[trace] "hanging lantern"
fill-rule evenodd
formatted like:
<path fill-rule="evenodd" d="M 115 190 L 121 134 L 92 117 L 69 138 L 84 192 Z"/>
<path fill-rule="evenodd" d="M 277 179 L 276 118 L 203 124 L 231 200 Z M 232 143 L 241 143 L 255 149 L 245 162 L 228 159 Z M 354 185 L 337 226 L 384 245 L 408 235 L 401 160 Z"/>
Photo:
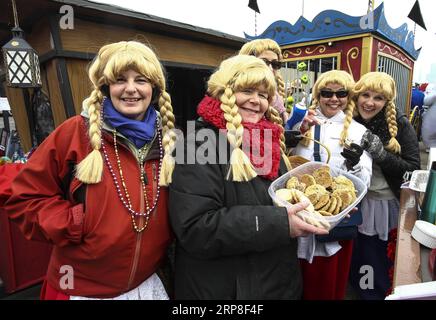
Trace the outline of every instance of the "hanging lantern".
<path fill-rule="evenodd" d="M 38 56 L 36 52 L 24 39 L 24 31 L 19 27 L 16 8 L 15 1 L 12 1 L 15 22 L 15 26 L 12 30 L 13 38 L 2 47 L 3 55 L 6 71 L 7 86 L 24 88 L 33 87 L 41 87 L 41 80 L 39 62 Z"/>
<path fill-rule="evenodd" d="M 41 85 L 39 62 L 38 56 L 35 51 L 22 37 L 23 31 L 19 28 L 12 28 L 13 38 L 3 46 L 3 53 L 6 70 L 6 74 L 7 84 L 12 87 L 40 87 Z"/>

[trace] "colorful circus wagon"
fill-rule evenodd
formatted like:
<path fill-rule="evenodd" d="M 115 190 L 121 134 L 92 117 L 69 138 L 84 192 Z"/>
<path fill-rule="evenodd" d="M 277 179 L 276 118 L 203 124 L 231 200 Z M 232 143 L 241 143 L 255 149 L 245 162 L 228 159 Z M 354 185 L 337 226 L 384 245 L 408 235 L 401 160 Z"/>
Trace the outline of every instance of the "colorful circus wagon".
<path fill-rule="evenodd" d="M 269 38 L 275 40 L 282 48 L 284 63 L 281 71 L 285 81 L 289 95 L 293 95 L 294 100 L 300 100 L 309 93 L 311 87 L 320 73 L 334 69 L 340 69 L 349 72 L 356 81 L 364 74 L 371 71 L 383 71 L 388 73 L 396 80 L 397 88 L 397 97 L 396 104 L 401 111 L 408 114 L 410 110 L 410 96 L 414 64 L 420 53 L 414 46 L 414 33 L 408 30 L 406 23 L 395 29 L 388 25 L 384 12 L 384 7 L 383 3 L 373 11 L 369 11 L 367 15 L 359 17 L 350 16 L 338 11 L 328 10 L 319 13 L 311 22 L 301 16 L 294 25 L 284 21 L 277 21 L 273 23 L 259 36 L 251 36 L 246 34 L 246 39 Z M 306 105 L 309 99 L 305 99 Z"/>

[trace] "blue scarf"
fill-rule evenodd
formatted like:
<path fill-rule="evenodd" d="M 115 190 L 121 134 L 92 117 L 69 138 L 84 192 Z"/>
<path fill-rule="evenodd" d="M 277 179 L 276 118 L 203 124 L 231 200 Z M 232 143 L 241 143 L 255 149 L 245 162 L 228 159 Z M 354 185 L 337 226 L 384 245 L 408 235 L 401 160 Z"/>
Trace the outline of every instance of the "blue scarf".
<path fill-rule="evenodd" d="M 104 120 L 105 121 L 131 141 L 138 149 L 143 147 L 147 143 L 151 142 L 155 134 L 155 127 L 157 115 L 154 107 L 150 105 L 147 110 L 142 121 L 128 118 L 123 115 L 115 109 L 110 99 L 105 97 L 103 104 Z"/>

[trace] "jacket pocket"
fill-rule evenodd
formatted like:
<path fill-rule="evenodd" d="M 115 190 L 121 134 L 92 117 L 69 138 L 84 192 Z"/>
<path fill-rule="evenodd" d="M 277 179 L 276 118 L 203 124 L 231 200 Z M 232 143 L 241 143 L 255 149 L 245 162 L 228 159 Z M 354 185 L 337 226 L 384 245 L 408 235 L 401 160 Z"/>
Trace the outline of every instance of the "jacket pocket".
<path fill-rule="evenodd" d="M 87 212 L 86 199 L 86 184 L 85 184 L 74 177 L 71 182 L 69 186 L 69 190 L 68 197 L 71 203 L 75 205 L 82 204 L 83 211 L 82 230 L 83 236 L 87 235 L 89 231 Z"/>

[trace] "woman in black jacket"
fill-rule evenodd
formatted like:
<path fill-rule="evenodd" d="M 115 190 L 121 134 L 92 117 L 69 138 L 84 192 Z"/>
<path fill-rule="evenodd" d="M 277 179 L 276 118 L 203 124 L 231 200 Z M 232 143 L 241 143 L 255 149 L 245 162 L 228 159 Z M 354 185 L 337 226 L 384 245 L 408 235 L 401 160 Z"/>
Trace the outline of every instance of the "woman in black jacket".
<path fill-rule="evenodd" d="M 185 143 L 185 164 L 176 163 L 170 190 L 169 208 L 171 224 L 177 239 L 175 269 L 175 299 L 300 299 L 302 288 L 301 277 L 297 255 L 297 236 L 313 233 L 326 234 L 325 230 L 309 225 L 294 214 L 306 207 L 309 203 L 300 203 L 289 209 L 274 206 L 267 190 L 273 180 L 286 172 L 283 129 L 278 125 L 280 120 L 278 113 L 270 106 L 276 90 L 276 83 L 272 73 L 263 61 L 252 56 L 240 55 L 223 61 L 218 70 L 209 78 L 207 94 L 198 106 L 197 113 L 201 118 L 195 122 L 195 132 L 188 132 Z"/>
<path fill-rule="evenodd" d="M 384 299 L 390 286 L 390 282 L 388 273 L 391 263 L 387 257 L 387 243 L 389 231 L 397 226 L 398 222 L 400 187 L 405 173 L 420 169 L 420 158 L 419 147 L 416 133 L 406 117 L 398 113 L 394 104 L 396 93 L 395 81 L 388 74 L 381 72 L 371 72 L 362 76 L 355 86 L 353 92 L 353 98 L 357 106 L 355 120 L 364 125 L 368 130 L 364 135 L 361 146 L 372 155 L 373 161 L 373 173 L 370 186 L 367 194 L 361 203 L 363 222 L 359 227 L 359 235 L 355 242 L 350 276 L 351 284 L 362 299 Z M 374 273 L 373 283 L 362 284 L 361 278 L 368 275 L 363 270 L 369 266 Z M 370 276 L 367 280 L 371 282 Z"/>

